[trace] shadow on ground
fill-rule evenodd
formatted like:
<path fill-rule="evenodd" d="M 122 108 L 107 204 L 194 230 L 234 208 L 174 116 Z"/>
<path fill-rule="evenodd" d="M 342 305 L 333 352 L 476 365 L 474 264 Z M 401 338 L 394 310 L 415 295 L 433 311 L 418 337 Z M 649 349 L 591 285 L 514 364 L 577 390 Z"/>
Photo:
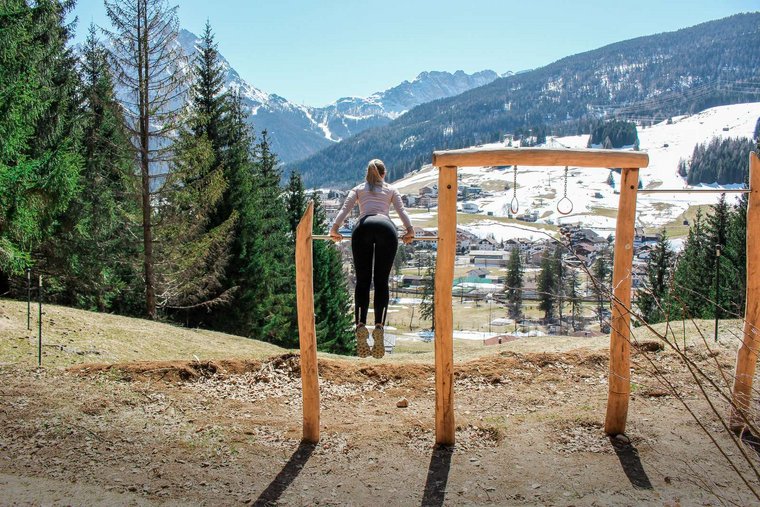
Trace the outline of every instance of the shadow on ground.
<path fill-rule="evenodd" d="M 276 504 L 282 495 L 298 476 L 316 448 L 316 444 L 308 443 L 302 441 L 283 468 L 264 491 L 260 495 L 257 500 L 251 506 L 258 507 L 263 507 Z"/>
<path fill-rule="evenodd" d="M 640 459 L 638 449 L 631 443 L 624 443 L 617 440 L 611 436 L 610 441 L 624 471 L 631 484 L 637 489 L 653 490 L 651 482 L 644 469 Z"/>
<path fill-rule="evenodd" d="M 446 489 L 454 447 L 436 446 L 433 451 L 430 462 L 422 502 L 422 507 L 435 507 L 442 506 L 444 502 Z"/>

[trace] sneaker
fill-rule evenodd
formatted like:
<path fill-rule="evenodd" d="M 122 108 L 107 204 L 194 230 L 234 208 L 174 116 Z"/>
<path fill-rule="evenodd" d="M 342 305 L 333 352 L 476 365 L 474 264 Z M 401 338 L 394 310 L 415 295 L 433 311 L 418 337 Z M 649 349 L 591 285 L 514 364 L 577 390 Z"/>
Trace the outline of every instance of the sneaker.
<path fill-rule="evenodd" d="M 372 349 L 372 357 L 379 359 L 383 357 L 385 353 L 384 332 L 384 327 L 377 325 L 374 330 L 372 334 L 374 343 Z"/>
<path fill-rule="evenodd" d="M 356 339 L 357 343 L 357 355 L 362 358 L 368 357 L 370 354 L 370 348 L 368 344 L 369 333 L 365 325 L 361 324 L 356 327 L 355 332 Z"/>

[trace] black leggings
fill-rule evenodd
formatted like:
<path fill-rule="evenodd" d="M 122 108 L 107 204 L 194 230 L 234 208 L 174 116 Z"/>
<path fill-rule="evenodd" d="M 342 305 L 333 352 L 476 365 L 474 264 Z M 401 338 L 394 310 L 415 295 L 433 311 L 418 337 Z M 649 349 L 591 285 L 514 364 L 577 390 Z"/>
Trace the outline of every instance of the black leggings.
<path fill-rule="evenodd" d="M 398 239 L 396 227 L 390 219 L 383 215 L 367 215 L 361 219 L 353 231 L 351 245 L 356 275 L 355 302 L 355 323 L 367 323 L 370 287 L 373 280 L 373 256 L 374 258 L 374 304 L 375 324 L 384 324 L 389 300 L 389 278 L 398 245 Z"/>

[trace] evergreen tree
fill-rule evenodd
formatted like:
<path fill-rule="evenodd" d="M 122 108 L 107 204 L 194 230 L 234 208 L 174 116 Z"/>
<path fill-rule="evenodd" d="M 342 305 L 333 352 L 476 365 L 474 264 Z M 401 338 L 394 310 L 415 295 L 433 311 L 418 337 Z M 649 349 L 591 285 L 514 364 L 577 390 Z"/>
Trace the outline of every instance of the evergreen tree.
<path fill-rule="evenodd" d="M 137 191 L 133 174 L 133 163 L 121 108 L 115 97 L 112 77 L 106 59 L 106 53 L 97 40 L 94 26 L 90 26 L 89 35 L 83 47 L 81 70 L 83 104 L 80 119 L 82 131 L 81 153 L 84 163 L 77 195 L 68 210 L 58 221 L 54 236 L 43 246 L 43 254 L 47 262 L 47 270 L 55 277 L 49 285 L 59 288 L 60 293 L 48 293 L 54 301 L 101 311 L 115 311 L 119 313 L 135 313 L 137 309 L 135 295 L 139 290 L 140 277 L 137 270 L 138 250 L 132 236 L 139 214 Z"/>
<path fill-rule="evenodd" d="M 225 117 L 222 125 L 225 142 L 222 152 L 222 165 L 228 185 L 216 210 L 222 210 L 226 206 L 237 213 L 237 218 L 229 263 L 226 270 L 226 287 L 235 290 L 235 300 L 233 304 L 216 308 L 209 323 L 215 328 L 239 335 L 250 336 L 258 305 L 257 298 L 260 290 L 254 277 L 249 276 L 250 271 L 256 269 L 257 243 L 259 236 L 259 211 L 256 207 L 257 203 L 253 197 L 256 186 L 255 177 L 255 141 L 244 112 L 241 97 L 238 92 L 228 96 Z"/>
<path fill-rule="evenodd" d="M 537 286 L 539 301 L 539 309 L 544 312 L 544 319 L 547 323 L 552 321 L 555 318 L 557 301 L 556 296 L 556 291 L 555 264 L 552 253 L 547 248 L 543 254 L 540 266 L 540 270 L 537 282 Z"/>
<path fill-rule="evenodd" d="M 746 292 L 746 241 L 748 194 L 742 194 L 737 205 L 730 213 L 726 244 L 725 248 L 722 254 L 727 265 L 731 281 L 727 293 L 731 299 L 728 309 L 732 315 L 726 315 L 727 319 L 744 315 Z"/>
<path fill-rule="evenodd" d="M 255 212 L 249 233 L 251 248 L 243 274 L 247 279 L 250 289 L 249 300 L 253 308 L 246 326 L 245 334 L 254 338 L 271 342 L 291 349 L 298 345 L 297 321 L 294 279 L 294 260 L 287 236 L 289 226 L 280 186 L 281 171 L 278 167 L 276 156 L 271 150 L 268 133 L 264 130 L 260 141 L 256 146 L 256 154 L 252 193 L 250 197 L 250 204 Z"/>
<path fill-rule="evenodd" d="M 426 271 L 423 283 L 423 288 L 422 299 L 420 305 L 420 318 L 432 321 L 431 322 L 431 329 L 435 330 L 435 263 L 430 263 Z"/>
<path fill-rule="evenodd" d="M 214 227 L 209 226 L 211 219 L 228 185 L 220 166 L 215 164 L 213 145 L 204 137 L 198 138 L 190 131 L 182 130 L 174 144 L 174 158 L 162 192 L 163 200 L 156 210 L 159 226 L 155 228 L 156 247 L 155 284 L 157 291 L 157 307 L 182 316 L 187 324 L 195 324 L 202 319 L 202 310 L 208 312 L 221 305 L 227 305 L 232 301 L 235 289 L 227 287 L 223 282 L 230 255 L 237 213 L 233 213 L 226 221 Z"/>
<path fill-rule="evenodd" d="M 668 317 L 666 311 L 669 305 L 670 279 L 674 263 L 674 254 L 665 230 L 663 228 L 657 243 L 647 261 L 646 274 L 643 285 L 637 293 L 637 303 L 641 314 L 644 321 L 650 324 L 661 322 Z"/>
<path fill-rule="evenodd" d="M 570 269 L 566 280 L 566 293 L 571 305 L 571 325 L 574 332 L 581 328 L 582 316 L 582 304 L 581 283 L 580 278 L 576 269 Z"/>
<path fill-rule="evenodd" d="M 669 313 L 673 319 L 696 318 L 709 317 L 710 311 L 702 294 L 707 290 L 712 279 L 709 267 L 705 262 L 708 258 L 714 256 L 714 252 L 710 252 L 707 236 L 703 222 L 701 210 L 698 210 L 696 218 L 688 234 L 683 250 L 678 258 L 674 274 L 674 291 L 671 300 L 672 308 Z"/>
<path fill-rule="evenodd" d="M 561 331 L 563 324 L 563 309 L 565 301 L 565 291 L 566 269 L 563 263 L 563 257 L 564 247 L 558 244 L 555 249 L 552 258 L 552 271 L 554 275 L 553 286 L 554 284 L 556 307 Z"/>
<path fill-rule="evenodd" d="M 161 171 L 172 164 L 173 151 L 172 146 L 178 125 L 180 104 L 176 100 L 186 89 L 183 55 L 177 42 L 179 26 L 176 7 L 168 7 L 166 0 L 106 0 L 105 5 L 107 14 L 115 30 L 108 32 L 111 43 L 111 61 L 116 65 L 119 82 L 130 98 L 123 102 L 133 145 L 134 155 L 140 168 L 142 223 L 143 271 L 145 286 L 145 312 L 150 319 L 156 318 L 156 258 L 154 254 L 154 203 L 160 201 L 161 188 L 156 188 L 161 182 Z"/>
<path fill-rule="evenodd" d="M 711 207 L 711 212 L 706 218 L 705 230 L 707 235 L 707 256 L 704 260 L 705 266 L 709 271 L 710 278 L 702 283 L 709 283 L 709 298 L 715 303 L 707 303 L 705 309 L 710 308 L 709 317 L 722 316 L 721 308 L 731 308 L 731 296 L 732 282 L 735 272 L 729 264 L 724 255 L 726 248 L 731 218 L 731 212 L 730 207 L 725 198 L 725 194 L 721 194 L 718 202 Z"/>
<path fill-rule="evenodd" d="M 295 232 L 306 207 L 306 199 L 304 186 L 300 173 L 293 171 L 290 175 L 286 189 L 286 211 L 288 219 L 289 230 L 294 241 L 295 239 Z M 314 225 L 316 229 L 318 223 L 315 216 Z M 312 199 L 314 200 L 317 194 L 313 194 Z"/>
<path fill-rule="evenodd" d="M 40 0 L 32 3 L 24 0 L 5 0 L 0 7 L 0 154 L 0 293 L 7 291 L 8 275 L 21 273 L 32 262 L 31 253 L 49 234 L 58 216 L 65 211 L 76 190 L 81 163 L 78 151 L 78 125 L 77 78 L 74 59 L 67 45 L 72 34 L 64 20 L 73 7 L 74 1 Z"/>
<path fill-rule="evenodd" d="M 191 97 L 192 107 L 197 119 L 191 127 L 196 137 L 206 137 L 211 143 L 218 163 L 222 161 L 220 154 L 225 145 L 223 124 L 228 102 L 226 96 L 223 92 L 224 84 L 224 72 L 209 21 L 207 20 L 200 42 L 199 51 L 194 63 L 194 73 L 195 79 L 191 88 Z"/>
<path fill-rule="evenodd" d="M 336 246 L 330 242 L 316 241 L 313 248 L 314 262 L 315 314 L 317 338 L 317 345 L 320 350 L 333 353 L 352 355 L 355 351 L 355 343 L 352 330 L 353 324 L 351 312 L 351 304 L 341 255 Z M 327 221 L 326 214 L 317 193 L 311 195 L 314 203 L 314 213 L 313 234 L 327 234 Z"/>
<path fill-rule="evenodd" d="M 521 259 L 519 246 L 516 246 L 511 250 L 508 265 L 508 269 L 505 288 L 508 313 L 510 318 L 516 321 L 522 317 L 522 293 L 524 272 Z"/>
<path fill-rule="evenodd" d="M 605 247 L 599 251 L 592 268 L 592 275 L 594 279 L 592 286 L 592 290 L 597 302 L 597 306 L 596 310 L 602 332 L 608 332 L 610 326 L 605 321 L 605 309 L 611 299 L 612 256 L 608 246 Z"/>

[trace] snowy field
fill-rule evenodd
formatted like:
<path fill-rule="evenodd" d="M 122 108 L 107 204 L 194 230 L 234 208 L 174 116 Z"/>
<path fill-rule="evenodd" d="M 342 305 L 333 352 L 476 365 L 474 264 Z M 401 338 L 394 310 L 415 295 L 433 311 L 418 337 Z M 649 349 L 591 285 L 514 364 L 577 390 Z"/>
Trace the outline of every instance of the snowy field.
<path fill-rule="evenodd" d="M 638 129 L 641 150 L 649 153 L 650 165 L 639 172 L 644 189 L 688 189 L 684 178 L 677 174 L 679 159 L 689 159 L 696 144 L 709 142 L 713 137 L 752 137 L 756 122 L 760 114 L 760 102 L 712 108 L 690 116 L 674 117 L 672 123 L 662 122 L 651 127 Z M 563 167 L 520 167 L 517 174 L 519 214 L 537 211 L 538 223 L 551 224 L 579 224 L 593 229 L 605 236 L 614 230 L 618 196 L 615 192 L 619 185 L 620 175 L 613 173 L 615 188 L 607 183 L 610 171 L 606 169 L 569 167 L 568 196 L 573 201 L 573 212 L 565 217 L 557 211 L 557 205 L 563 194 Z M 527 224 L 518 226 L 487 219 L 488 211 L 499 218 L 508 216 L 513 190 L 504 191 L 504 185 L 513 181 L 512 169 L 498 169 L 487 167 L 459 168 L 460 183 L 492 189 L 491 196 L 473 200 L 481 209 L 483 220 L 460 226 L 482 237 L 491 234 L 498 240 L 520 237 L 534 240 L 546 236 L 547 232 Z M 691 206 L 714 204 L 720 194 L 639 194 L 637 209 L 637 227 L 659 227 L 671 222 Z M 431 165 L 424 168 L 393 184 L 402 191 L 437 182 L 437 172 Z M 546 148 L 586 148 L 589 135 L 552 138 L 545 144 Z M 729 194 L 728 199 L 732 202 L 736 197 Z M 496 147 L 498 143 L 484 146 Z"/>

